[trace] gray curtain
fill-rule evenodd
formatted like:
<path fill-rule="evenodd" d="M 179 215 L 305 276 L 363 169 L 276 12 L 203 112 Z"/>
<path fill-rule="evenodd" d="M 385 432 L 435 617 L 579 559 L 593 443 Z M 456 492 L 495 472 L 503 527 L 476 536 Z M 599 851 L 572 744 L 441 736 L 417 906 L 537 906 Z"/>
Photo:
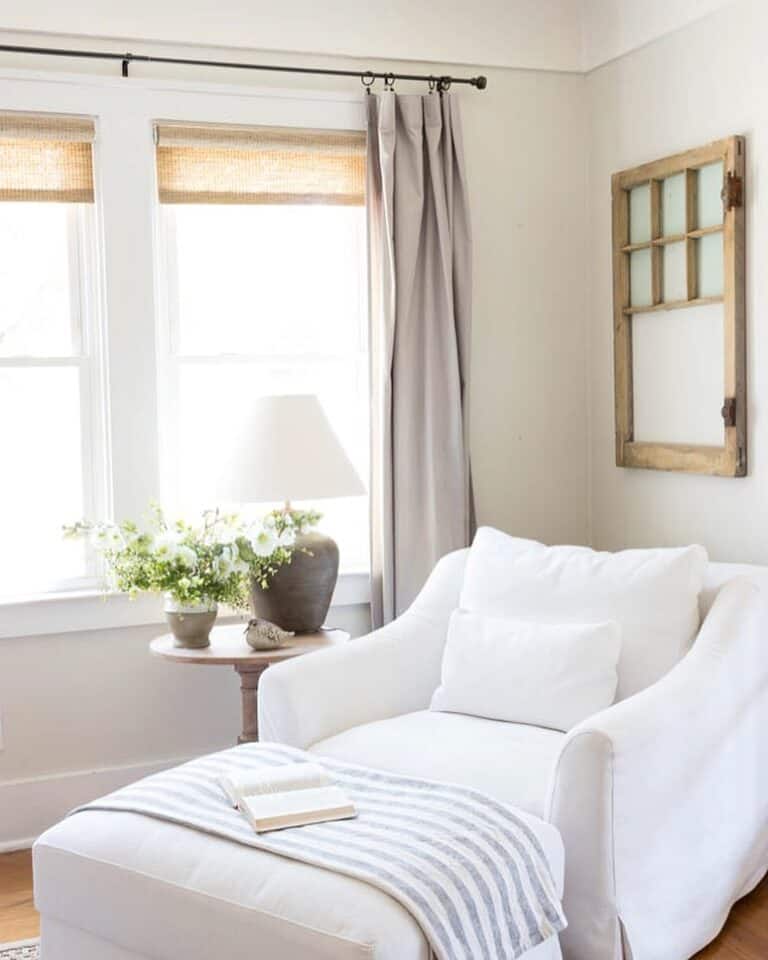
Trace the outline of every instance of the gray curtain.
<path fill-rule="evenodd" d="M 402 95 L 386 92 L 380 96 L 368 95 L 368 188 L 370 267 L 372 430 L 371 496 L 372 612 L 375 627 L 389 621 L 408 607 L 438 559 L 447 552 L 468 545 L 473 530 L 467 430 L 467 402 L 471 309 L 471 243 L 463 149 L 457 103 L 448 94 Z"/>

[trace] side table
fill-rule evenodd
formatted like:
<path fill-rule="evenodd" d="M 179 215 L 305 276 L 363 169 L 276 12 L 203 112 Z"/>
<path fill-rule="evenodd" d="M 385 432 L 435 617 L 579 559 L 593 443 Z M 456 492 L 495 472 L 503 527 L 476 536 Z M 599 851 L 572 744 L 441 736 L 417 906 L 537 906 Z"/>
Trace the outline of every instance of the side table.
<path fill-rule="evenodd" d="M 242 730 L 237 743 L 258 741 L 258 686 L 261 675 L 270 665 L 336 644 L 346 642 L 350 639 L 350 634 L 341 630 L 322 630 L 316 633 L 297 635 L 282 647 L 266 651 L 253 651 L 245 640 L 243 624 L 215 626 L 210 635 L 210 646 L 202 649 L 189 649 L 176 646 L 173 635 L 166 634 L 151 640 L 150 649 L 153 654 L 178 663 L 233 666 L 240 677 L 242 701 Z"/>

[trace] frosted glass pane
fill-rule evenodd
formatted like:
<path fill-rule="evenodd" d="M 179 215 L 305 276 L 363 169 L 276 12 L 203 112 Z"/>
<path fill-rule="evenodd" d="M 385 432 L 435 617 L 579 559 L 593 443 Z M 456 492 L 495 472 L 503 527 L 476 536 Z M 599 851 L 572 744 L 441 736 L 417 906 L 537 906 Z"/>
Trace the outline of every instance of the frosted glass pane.
<path fill-rule="evenodd" d="M 662 181 L 662 230 L 664 236 L 672 236 L 685 233 L 685 173 L 679 173 Z"/>
<path fill-rule="evenodd" d="M 698 295 L 702 297 L 723 295 L 724 281 L 723 246 L 723 237 L 721 233 L 702 236 L 697 242 L 698 246 Z"/>
<path fill-rule="evenodd" d="M 649 241 L 651 237 L 650 198 L 650 184 L 645 184 L 634 188 L 629 191 L 630 195 L 630 243 L 641 243 Z"/>
<path fill-rule="evenodd" d="M 0 410 L 13 412 L 0 418 L 0 449 L 6 452 L 0 477 L 0 594 L 11 595 L 52 589 L 61 579 L 84 575 L 84 549 L 82 543 L 62 540 L 61 525 L 82 519 L 84 511 L 80 419 L 79 370 L 74 368 L 0 368 Z"/>
<path fill-rule="evenodd" d="M 33 202 L 0 202 L 0 356 L 69 356 L 76 350 L 72 327 L 73 306 L 71 300 L 69 233 L 69 219 L 72 208 L 69 204 Z"/>
<path fill-rule="evenodd" d="M 723 185 L 723 165 L 721 161 L 701 168 L 698 173 L 697 224 L 699 228 L 717 225 L 723 222 L 723 210 L 721 196 L 721 192 Z"/>
<path fill-rule="evenodd" d="M 637 315 L 633 319 L 634 423 L 636 441 L 647 441 L 707 444 L 721 446 L 723 442 L 723 422 L 720 414 L 724 393 L 723 365 L 723 307 L 719 304 Z"/>
<path fill-rule="evenodd" d="M 180 352 L 186 355 L 242 354 L 247 355 L 330 354 L 348 352 L 351 344 L 359 344 L 366 320 L 366 215 L 363 207 L 311 205 L 179 205 L 163 210 L 174 229 L 177 303 Z"/>
<path fill-rule="evenodd" d="M 683 300 L 687 299 L 686 260 L 685 242 L 668 244 L 663 247 L 663 300 L 666 302 Z"/>
<path fill-rule="evenodd" d="M 643 250 L 633 251 L 630 255 L 630 305 L 635 306 L 646 306 L 652 303 L 651 271 L 651 252 L 648 248 Z"/>

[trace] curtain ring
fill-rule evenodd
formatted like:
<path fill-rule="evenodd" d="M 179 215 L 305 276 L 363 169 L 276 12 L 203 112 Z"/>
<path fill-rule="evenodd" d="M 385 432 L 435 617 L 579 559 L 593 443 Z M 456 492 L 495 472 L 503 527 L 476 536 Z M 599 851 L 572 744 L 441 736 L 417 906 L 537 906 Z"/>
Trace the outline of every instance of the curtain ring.
<path fill-rule="evenodd" d="M 366 90 L 366 92 L 369 96 L 371 93 L 371 87 L 375 81 L 375 74 L 371 71 L 367 71 L 362 74 L 360 78 L 362 84 Z"/>
<path fill-rule="evenodd" d="M 427 81 L 428 85 L 429 92 L 430 94 L 434 93 L 434 92 L 437 87 L 437 81 L 434 76 L 430 76 Z"/>
<path fill-rule="evenodd" d="M 394 93 L 395 78 L 392 73 L 389 73 L 384 76 L 384 82 L 385 90 Z"/>
<path fill-rule="evenodd" d="M 451 81 L 450 77 L 441 77 L 438 81 L 437 88 L 440 93 L 448 92 L 451 86 Z"/>

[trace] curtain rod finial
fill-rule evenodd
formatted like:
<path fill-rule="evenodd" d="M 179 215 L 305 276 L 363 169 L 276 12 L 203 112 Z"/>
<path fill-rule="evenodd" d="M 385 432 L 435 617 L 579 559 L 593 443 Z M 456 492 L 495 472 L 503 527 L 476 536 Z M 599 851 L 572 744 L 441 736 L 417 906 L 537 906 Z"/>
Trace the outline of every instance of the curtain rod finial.
<path fill-rule="evenodd" d="M 481 75 L 476 78 L 475 85 L 478 90 L 482 90 L 486 89 L 487 85 L 487 77 L 482 75 Z"/>

